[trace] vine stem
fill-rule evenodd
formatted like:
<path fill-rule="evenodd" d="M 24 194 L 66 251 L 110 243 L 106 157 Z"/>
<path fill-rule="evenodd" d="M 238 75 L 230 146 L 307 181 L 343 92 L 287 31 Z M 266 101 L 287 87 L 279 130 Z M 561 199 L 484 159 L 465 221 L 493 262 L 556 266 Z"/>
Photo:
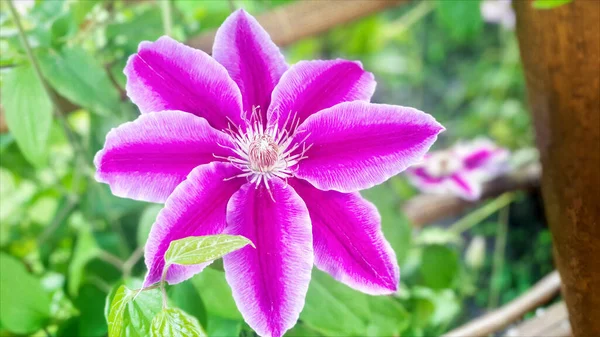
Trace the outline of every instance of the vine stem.
<path fill-rule="evenodd" d="M 160 288 L 162 296 L 163 308 L 164 309 L 166 309 L 168 307 L 167 300 L 167 295 L 165 287 L 167 272 L 170 265 L 167 264 L 163 269 L 162 275 L 161 277 Z"/>
<path fill-rule="evenodd" d="M 460 234 L 476 225 L 485 219 L 499 210 L 510 204 L 515 198 L 515 194 L 512 192 L 508 192 L 501 195 L 492 201 L 483 206 L 459 220 L 449 227 L 448 231 L 458 234 Z"/>
<path fill-rule="evenodd" d="M 493 309 L 498 305 L 500 294 L 500 288 L 497 286 L 496 281 L 500 276 L 504 268 L 504 260 L 508 231 L 509 211 L 509 207 L 505 207 L 500 210 L 498 226 L 498 231 L 495 243 L 493 259 L 493 265 L 490 286 L 490 294 L 488 304 L 488 309 Z"/>

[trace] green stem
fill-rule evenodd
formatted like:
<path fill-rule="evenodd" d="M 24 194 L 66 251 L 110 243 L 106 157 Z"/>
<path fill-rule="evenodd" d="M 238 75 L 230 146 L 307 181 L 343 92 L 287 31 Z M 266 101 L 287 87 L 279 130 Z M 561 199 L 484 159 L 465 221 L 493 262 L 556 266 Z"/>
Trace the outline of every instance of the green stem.
<path fill-rule="evenodd" d="M 418 22 L 427 15 L 435 9 L 435 5 L 434 1 L 421 1 L 413 8 L 401 17 L 399 19 L 395 20 L 389 24 L 383 34 L 388 38 L 399 35 L 403 33 L 408 30 L 411 26 Z"/>
<path fill-rule="evenodd" d="M 165 287 L 166 281 L 167 272 L 170 265 L 166 264 L 163 270 L 160 283 L 160 288 L 162 296 L 163 308 L 164 309 L 168 308 L 167 299 L 167 295 Z"/>
<path fill-rule="evenodd" d="M 144 253 L 144 248 L 139 246 L 125 262 L 123 266 L 123 278 L 126 279 L 130 277 L 131 276 L 131 272 L 133 268 L 135 265 L 143 255 Z"/>
<path fill-rule="evenodd" d="M 459 220 L 449 227 L 449 231 L 454 233 L 459 234 L 471 228 L 487 218 L 488 217 L 509 204 L 516 198 L 513 192 L 508 192 L 501 195 L 492 201 L 483 206 Z"/>
<path fill-rule="evenodd" d="M 171 0 L 162 0 L 160 1 L 161 5 L 161 11 L 164 30 L 165 35 L 172 36 L 172 19 Z"/>
<path fill-rule="evenodd" d="M 488 309 L 492 309 L 498 306 L 500 294 L 500 288 L 497 283 L 504 268 L 504 261 L 506 246 L 508 231 L 509 207 L 505 207 L 500 210 L 498 226 L 498 231 L 495 242 L 492 273 L 490 279 L 490 294 L 488 304 Z"/>
<path fill-rule="evenodd" d="M 118 257 L 106 251 L 102 250 L 100 250 L 98 256 L 99 259 L 112 265 L 116 268 L 121 271 L 123 271 L 124 262 Z"/>

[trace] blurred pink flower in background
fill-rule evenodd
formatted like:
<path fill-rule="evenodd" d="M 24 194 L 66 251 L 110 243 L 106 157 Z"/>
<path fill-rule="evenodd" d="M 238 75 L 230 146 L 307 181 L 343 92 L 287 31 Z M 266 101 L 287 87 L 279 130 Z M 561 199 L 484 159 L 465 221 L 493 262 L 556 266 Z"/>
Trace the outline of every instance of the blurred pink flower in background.
<path fill-rule="evenodd" d="M 486 22 L 500 24 L 505 28 L 510 30 L 514 29 L 516 22 L 516 17 L 513 9 L 511 0 L 483 0 L 480 5 L 481 13 L 483 18 Z"/>
<path fill-rule="evenodd" d="M 467 200 L 475 200 L 480 197 L 483 184 L 506 171 L 508 165 L 509 151 L 498 146 L 488 139 L 481 138 L 468 142 L 460 142 L 447 149 L 428 153 L 422 162 L 409 168 L 406 172 L 410 182 L 424 193 L 443 194 L 453 194 Z"/>

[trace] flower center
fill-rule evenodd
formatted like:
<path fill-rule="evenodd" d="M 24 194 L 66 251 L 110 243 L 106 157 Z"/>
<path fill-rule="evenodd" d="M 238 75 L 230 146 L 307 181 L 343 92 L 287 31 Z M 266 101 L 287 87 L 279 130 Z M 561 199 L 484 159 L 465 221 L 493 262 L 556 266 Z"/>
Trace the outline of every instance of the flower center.
<path fill-rule="evenodd" d="M 299 121 L 291 113 L 279 129 L 277 120 L 272 126 L 265 126 L 258 107 L 254 107 L 250 116 L 243 116 L 245 129 L 238 125 L 234 125 L 225 130 L 231 135 L 235 142 L 235 148 L 230 148 L 237 156 L 215 157 L 226 160 L 241 169 L 242 173 L 234 177 L 245 177 L 257 186 L 262 182 L 269 189 L 268 181 L 276 177 L 286 179 L 294 175 L 294 170 L 300 161 L 306 158 L 305 153 L 312 145 L 307 146 L 305 142 L 309 135 L 308 133 L 303 137 L 297 137 Z"/>
<path fill-rule="evenodd" d="M 248 154 L 249 162 L 251 169 L 255 171 L 267 172 L 272 170 L 277 162 L 279 154 L 278 144 L 268 135 L 256 135 L 249 147 Z"/>

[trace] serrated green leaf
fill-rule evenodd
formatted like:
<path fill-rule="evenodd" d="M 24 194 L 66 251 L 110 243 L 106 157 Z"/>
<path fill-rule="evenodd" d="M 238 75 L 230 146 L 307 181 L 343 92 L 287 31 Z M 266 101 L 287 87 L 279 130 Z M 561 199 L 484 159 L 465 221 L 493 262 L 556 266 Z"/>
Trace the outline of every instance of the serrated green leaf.
<path fill-rule="evenodd" d="M 162 308 L 162 299 L 159 290 L 148 290 L 140 293 L 135 296 L 135 300 L 129 302 L 123 316 L 123 326 L 121 336 L 130 337 L 147 337 L 150 333 L 150 329 L 153 318 L 159 313 Z"/>
<path fill-rule="evenodd" d="M 251 241 L 243 236 L 223 235 L 189 237 L 171 242 L 164 258 L 166 265 L 174 264 L 187 265 L 199 264 L 211 261 L 221 257 L 229 253 L 239 249 L 249 244 L 253 245 Z"/>
<path fill-rule="evenodd" d="M 105 70 L 94 58 L 81 48 L 77 47 L 65 48 L 60 52 L 51 51 L 46 54 L 40 56 L 40 66 L 45 76 L 54 89 L 61 95 L 73 102 L 82 106 L 88 109 L 92 112 L 102 115 L 108 115 L 115 114 L 119 109 L 119 93 L 112 84 Z"/>
<path fill-rule="evenodd" d="M 19 261 L 8 255 L 0 253 L 0 320 L 3 328 L 14 333 L 27 335 L 35 332 L 46 326 L 50 316 L 50 298 L 44 291 L 39 280 L 28 273 L 25 268 Z"/>
<path fill-rule="evenodd" d="M 42 84 L 38 78 L 33 67 L 26 65 L 12 69 L 2 76 L 2 102 L 4 109 L 6 122 L 11 133 L 14 137 L 24 157 L 31 163 L 37 166 L 42 166 L 47 162 L 48 141 L 52 119 L 52 104 Z"/>
<path fill-rule="evenodd" d="M 178 308 L 166 308 L 157 315 L 152 321 L 150 333 L 150 337 L 163 337 L 167 336 L 172 337 L 203 337 L 207 336 L 196 319 Z"/>
<path fill-rule="evenodd" d="M 123 320 L 124 313 L 130 300 L 133 298 L 130 291 L 123 285 L 121 285 L 116 292 L 114 296 L 110 305 L 110 309 L 107 320 L 108 326 L 108 337 L 120 337 L 124 323 Z"/>
<path fill-rule="evenodd" d="M 537 9 L 552 9 L 572 2 L 574 0 L 534 0 L 532 4 L 533 7 Z"/>

